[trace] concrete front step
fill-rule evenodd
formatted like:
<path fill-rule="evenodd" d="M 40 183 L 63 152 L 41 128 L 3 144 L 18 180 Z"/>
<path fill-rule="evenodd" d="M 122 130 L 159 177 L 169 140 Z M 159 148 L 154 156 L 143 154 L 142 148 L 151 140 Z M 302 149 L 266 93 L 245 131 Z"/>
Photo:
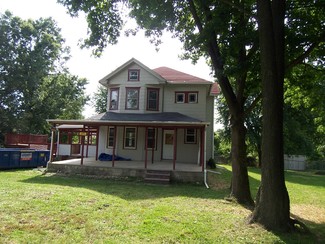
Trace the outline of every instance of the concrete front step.
<path fill-rule="evenodd" d="M 148 170 L 146 173 L 145 178 L 145 182 L 150 183 L 164 184 L 168 184 L 170 181 L 170 175 L 171 175 L 169 171 L 164 171 Z"/>

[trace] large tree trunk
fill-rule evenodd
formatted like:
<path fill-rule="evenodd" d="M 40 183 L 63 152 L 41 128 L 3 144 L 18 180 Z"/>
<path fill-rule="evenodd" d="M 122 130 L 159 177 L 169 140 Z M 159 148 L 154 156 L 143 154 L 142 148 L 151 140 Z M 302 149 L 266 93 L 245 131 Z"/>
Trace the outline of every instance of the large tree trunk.
<path fill-rule="evenodd" d="M 260 39 L 261 55 L 261 64 L 263 91 L 263 103 L 262 152 L 261 183 L 256 200 L 256 207 L 251 216 L 251 222 L 256 222 L 261 224 L 270 230 L 287 231 L 290 226 L 290 209 L 289 196 L 285 185 L 284 172 L 283 147 L 283 91 L 284 69 L 284 24 L 285 0 L 273 0 L 272 3 L 268 0 L 258 0 L 258 18 Z"/>
<path fill-rule="evenodd" d="M 254 206 L 254 202 L 251 196 L 249 185 L 248 173 L 246 163 L 246 145 L 245 141 L 246 133 L 246 129 L 244 125 L 244 119 L 239 119 L 235 120 L 232 116 L 231 123 L 231 152 L 232 174 L 232 178 L 231 197 L 233 197 L 241 204 L 249 206 Z"/>

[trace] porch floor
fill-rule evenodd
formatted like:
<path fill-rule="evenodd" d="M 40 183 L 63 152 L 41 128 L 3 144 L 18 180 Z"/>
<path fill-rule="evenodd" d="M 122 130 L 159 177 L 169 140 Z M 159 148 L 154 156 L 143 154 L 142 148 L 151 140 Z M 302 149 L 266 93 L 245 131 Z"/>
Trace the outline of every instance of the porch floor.
<path fill-rule="evenodd" d="M 147 165 L 147 170 L 157 170 L 170 171 L 191 172 L 202 172 L 202 167 L 195 163 L 176 162 L 175 166 L 175 170 L 173 170 L 173 160 L 164 160 L 162 161 L 155 161 L 154 163 L 148 162 Z M 128 169 L 145 169 L 145 165 L 143 161 L 114 161 L 114 167 L 112 167 L 112 161 L 96 161 L 95 158 L 84 158 L 83 162 L 83 166 L 88 167 L 100 167 Z M 68 165 L 81 165 L 81 159 L 77 157 L 76 159 L 72 159 L 52 162 L 51 164 Z"/>

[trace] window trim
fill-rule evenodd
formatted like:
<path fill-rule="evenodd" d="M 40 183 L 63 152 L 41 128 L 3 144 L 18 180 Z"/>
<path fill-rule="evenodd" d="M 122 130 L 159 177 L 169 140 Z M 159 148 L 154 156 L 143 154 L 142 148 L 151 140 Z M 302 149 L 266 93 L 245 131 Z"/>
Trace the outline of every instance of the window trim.
<path fill-rule="evenodd" d="M 148 149 L 153 150 L 157 150 L 157 128 L 147 128 L 147 134 L 146 139 L 147 137 L 147 142 L 145 144 L 145 148 Z M 148 136 L 149 132 L 149 129 L 154 130 L 154 139 L 153 137 L 154 141 L 154 148 L 150 147 L 148 147 L 148 143 L 149 135 Z"/>
<path fill-rule="evenodd" d="M 197 129 L 195 128 L 185 128 L 184 131 L 184 144 L 197 144 Z M 188 136 L 194 136 L 194 141 L 188 141 Z M 190 134 L 189 135 L 188 130 L 194 130 L 194 134 Z"/>
<path fill-rule="evenodd" d="M 147 88 L 147 105 L 146 110 L 149 111 L 159 111 L 159 97 L 160 89 L 158 88 Z M 156 108 L 154 109 L 153 109 L 149 107 L 150 101 L 149 103 L 150 99 L 149 98 L 150 92 L 151 92 L 153 91 L 157 92 L 156 104 Z"/>
<path fill-rule="evenodd" d="M 198 103 L 198 93 L 200 92 L 196 91 L 175 91 L 175 103 L 179 104 L 183 104 L 188 103 L 193 104 Z M 189 97 L 191 94 L 195 94 L 196 96 L 196 100 L 195 102 L 191 102 L 189 101 Z M 179 94 L 185 94 L 183 95 L 184 97 L 184 101 L 182 102 L 178 102 L 177 99 L 177 95 L 181 95 Z"/>
<path fill-rule="evenodd" d="M 129 69 L 128 72 L 128 81 L 132 81 L 131 82 L 135 81 L 139 81 L 140 79 L 140 69 Z M 137 72 L 137 78 L 135 79 L 131 78 L 131 72 Z"/>
<path fill-rule="evenodd" d="M 108 126 L 107 135 L 107 142 L 106 147 L 109 148 L 113 148 L 115 143 L 115 137 L 116 139 L 115 132 L 116 134 L 115 127 L 113 126 Z M 110 129 L 113 129 L 114 133 L 113 131 L 114 134 L 112 135 L 113 137 L 113 145 L 109 145 L 110 139 L 110 135 L 111 137 L 110 133 Z"/>
<path fill-rule="evenodd" d="M 175 92 L 175 103 L 180 104 L 182 104 L 186 102 L 186 96 L 184 92 Z M 179 95 L 183 95 L 183 101 L 181 102 L 178 101 L 177 96 Z"/>
<path fill-rule="evenodd" d="M 109 110 L 118 110 L 119 100 L 119 88 L 111 88 L 110 91 L 110 97 L 109 106 Z M 116 108 L 112 108 L 112 92 L 113 92 L 116 91 L 117 93 L 117 95 Z"/>
<path fill-rule="evenodd" d="M 188 98 L 188 103 L 195 104 L 193 103 L 198 103 L 198 92 L 188 92 L 187 96 Z M 191 102 L 193 101 L 190 101 L 190 95 L 195 95 L 195 101 Z"/>
<path fill-rule="evenodd" d="M 124 149 L 135 150 L 137 149 L 137 129 L 139 128 L 130 126 L 126 126 L 124 127 L 123 142 L 123 147 Z M 134 129 L 135 137 L 134 135 L 135 140 L 134 145 L 135 143 L 134 147 L 132 147 L 126 146 L 126 130 L 128 129 L 130 128 Z"/>
<path fill-rule="evenodd" d="M 140 100 L 139 101 L 140 95 L 140 87 L 126 87 L 125 90 L 126 88 L 125 101 L 125 110 L 139 110 L 139 106 Z M 130 90 L 137 90 L 138 94 L 137 92 L 137 104 L 136 108 L 129 108 L 127 107 L 128 103 L 128 91 Z"/>

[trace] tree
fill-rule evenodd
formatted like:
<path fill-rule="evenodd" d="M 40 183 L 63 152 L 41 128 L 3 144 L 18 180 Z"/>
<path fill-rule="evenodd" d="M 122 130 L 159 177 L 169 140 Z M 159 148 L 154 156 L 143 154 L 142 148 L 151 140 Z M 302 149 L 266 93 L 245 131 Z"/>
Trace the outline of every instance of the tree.
<path fill-rule="evenodd" d="M 70 118 L 80 118 L 81 114 L 81 110 L 87 99 L 83 92 L 86 82 L 69 74 L 64 66 L 65 62 L 69 57 L 69 49 L 64 46 L 64 40 L 60 34 L 60 30 L 51 18 L 46 19 L 32 20 L 23 20 L 7 11 L 0 15 L 0 106 L 0 142 L 3 141 L 3 137 L 4 133 L 12 132 L 31 133 L 43 133 L 48 132 L 48 126 L 45 120 L 51 116 L 58 117 L 68 113 L 70 110 Z M 67 84 L 66 89 L 67 97 L 62 93 L 59 86 L 56 90 L 49 85 L 59 81 Z M 68 106 L 74 102 L 74 106 Z M 52 107 L 54 103 L 58 107 Z"/>
<path fill-rule="evenodd" d="M 256 199 L 256 205 L 250 221 L 259 223 L 271 230 L 278 230 L 285 231 L 290 228 L 290 205 L 288 192 L 285 185 L 284 172 L 283 149 L 283 90 L 285 67 L 285 60 L 284 56 L 285 50 L 285 36 L 284 32 L 285 6 L 285 1 L 281 0 L 266 1 L 264 0 L 258 0 L 257 4 L 259 36 L 261 55 L 261 69 L 263 89 L 263 95 L 262 112 L 263 116 L 262 135 L 262 155 L 261 184 L 258 191 Z"/>
<path fill-rule="evenodd" d="M 94 94 L 92 98 L 92 102 L 95 108 L 95 111 L 98 113 L 103 113 L 107 111 L 107 88 L 103 87 L 104 86 L 100 86 L 96 88 L 98 89 L 97 90 Z"/>

